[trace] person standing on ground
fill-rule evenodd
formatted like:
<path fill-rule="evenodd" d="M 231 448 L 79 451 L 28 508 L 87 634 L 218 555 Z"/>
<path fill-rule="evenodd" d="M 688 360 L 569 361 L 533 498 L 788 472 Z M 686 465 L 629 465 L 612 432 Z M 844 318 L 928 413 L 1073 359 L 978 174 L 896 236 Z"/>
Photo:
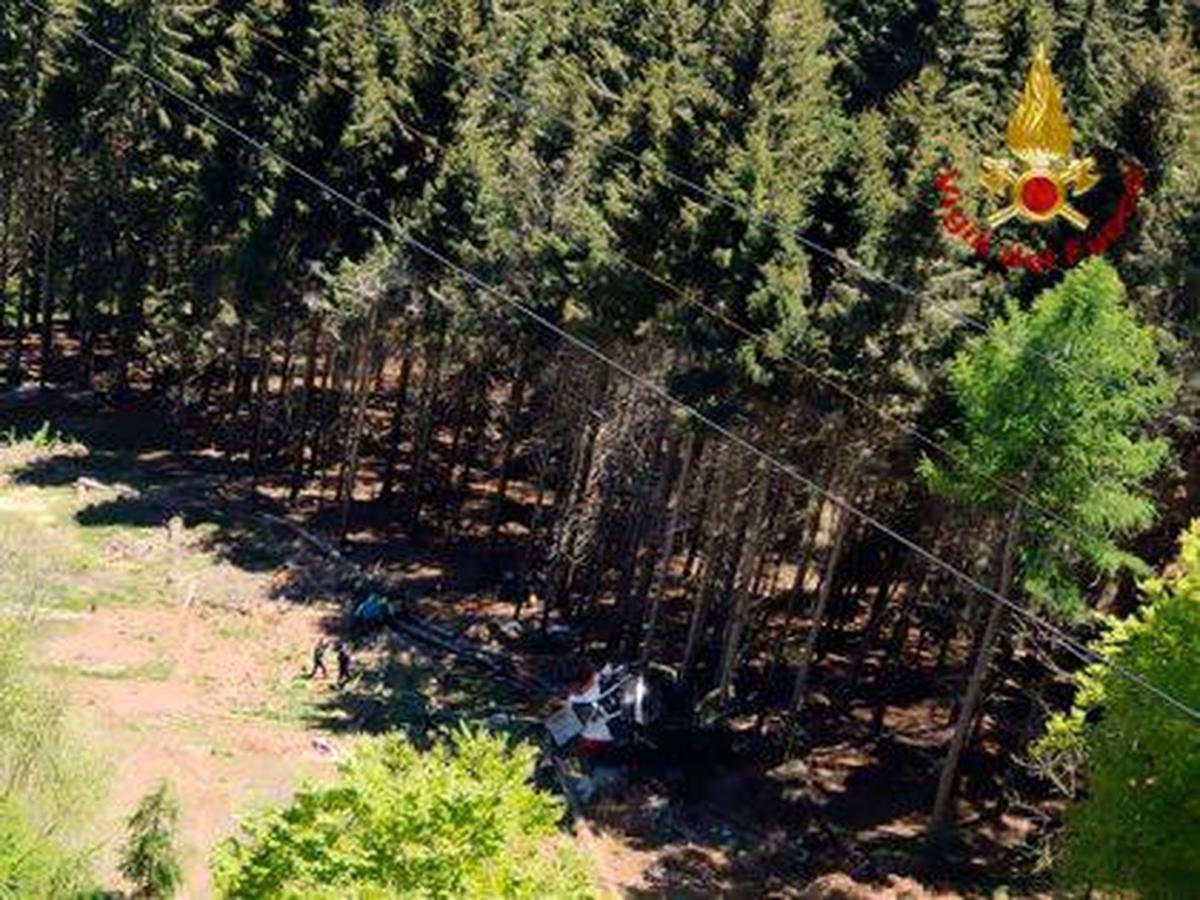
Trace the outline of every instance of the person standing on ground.
<path fill-rule="evenodd" d="M 310 679 L 316 677 L 318 670 L 323 678 L 328 676 L 324 661 L 324 656 L 328 645 L 326 639 L 322 638 L 316 642 L 313 650 L 312 663 L 312 668 L 308 676 Z"/>
<path fill-rule="evenodd" d="M 340 690 L 346 685 L 350 678 L 350 671 L 351 661 L 349 651 L 345 644 L 339 641 L 336 645 L 336 651 L 338 674 L 336 687 Z"/>

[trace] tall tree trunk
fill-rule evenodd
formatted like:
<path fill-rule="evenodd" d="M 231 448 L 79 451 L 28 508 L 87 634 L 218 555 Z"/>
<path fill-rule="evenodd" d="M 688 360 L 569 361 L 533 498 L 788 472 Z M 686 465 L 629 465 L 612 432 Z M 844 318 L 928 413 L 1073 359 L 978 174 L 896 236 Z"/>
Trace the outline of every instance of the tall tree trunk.
<path fill-rule="evenodd" d="M 718 565 L 715 559 L 708 559 L 703 564 L 704 570 L 696 601 L 689 622 L 681 664 L 681 678 L 688 682 L 692 677 L 713 598 L 716 591 Z M 713 548 L 719 553 L 723 555 L 724 547 Z"/>
<path fill-rule="evenodd" d="M 733 684 L 737 669 L 745 631 L 757 579 L 757 564 L 761 556 L 761 541 L 765 531 L 765 509 L 774 479 L 766 472 L 760 470 L 754 499 L 748 507 L 748 536 L 740 550 L 735 576 L 733 599 L 722 646 L 718 691 L 723 706 L 733 698 Z"/>
<path fill-rule="evenodd" d="M 5 178 L 0 178 L 0 190 L 4 199 L 0 203 L 0 336 L 7 331 L 9 297 L 8 286 L 10 259 L 13 195 L 10 181 Z"/>
<path fill-rule="evenodd" d="M 490 535 L 493 540 L 498 535 L 503 523 L 509 483 L 509 476 L 519 430 L 519 425 L 528 377 L 525 366 L 522 365 L 511 385 L 504 426 L 505 435 L 501 456 L 499 482 L 495 496 L 491 522 Z"/>
<path fill-rule="evenodd" d="M 452 486 L 453 498 L 448 524 L 448 537 L 452 538 L 460 534 L 467 528 L 469 515 L 463 513 L 468 503 L 473 473 L 479 464 L 479 447 L 487 428 L 488 407 L 487 396 L 489 386 L 486 378 L 482 378 L 478 396 L 473 398 L 468 414 L 469 419 L 466 429 L 465 444 L 462 456 L 462 463 L 457 483 Z"/>
<path fill-rule="evenodd" d="M 252 433 L 250 452 L 250 468 L 252 478 L 257 481 L 262 453 L 266 413 L 270 398 L 269 385 L 272 364 L 274 327 L 269 326 L 260 343 L 260 356 L 256 384 L 253 392 Z"/>
<path fill-rule="evenodd" d="M 466 478 L 468 473 L 464 471 L 460 474 L 461 464 L 469 442 L 472 418 L 477 412 L 475 396 L 480 381 L 487 381 L 478 374 L 484 366 L 469 364 L 467 369 L 461 374 L 451 417 L 452 425 L 450 445 L 446 466 L 446 482 L 439 517 L 443 537 L 451 538 L 456 530 L 463 496 L 460 486 L 460 478 Z"/>
<path fill-rule="evenodd" d="M 233 380 L 228 414 L 232 422 L 239 413 L 246 394 L 244 387 L 247 382 L 248 376 L 246 372 L 246 357 L 249 334 L 249 319 L 243 310 L 239 309 L 237 335 L 235 343 L 235 356 L 232 376 Z"/>
<path fill-rule="evenodd" d="M 780 667 L 796 608 L 804 592 L 808 574 L 819 534 L 825 503 L 824 498 L 816 497 L 813 501 L 814 508 L 805 532 L 802 538 L 801 557 L 798 561 L 792 585 L 787 599 L 782 622 L 777 632 L 774 648 L 771 654 L 771 672 L 777 671 Z M 772 684 L 776 683 L 773 676 Z"/>
<path fill-rule="evenodd" d="M 336 470 L 334 494 L 336 502 L 340 507 L 346 492 L 349 450 L 357 417 L 360 377 L 362 372 L 362 365 L 367 353 L 365 337 L 360 333 L 354 338 L 343 380 L 340 384 L 340 395 L 344 398 L 342 418 L 344 432 L 343 438 L 330 448 L 330 468 Z"/>
<path fill-rule="evenodd" d="M 408 394 L 414 360 L 414 324 L 405 325 L 401 348 L 401 367 L 395 395 L 391 424 L 387 441 L 387 452 L 379 498 L 384 501 L 390 500 L 394 492 L 396 468 L 399 460 L 400 445 L 404 430 L 404 419 L 408 404 Z"/>
<path fill-rule="evenodd" d="M 792 693 L 791 710 L 794 725 L 798 724 L 799 714 L 803 708 L 806 698 L 811 667 L 815 657 L 829 602 L 838 574 L 838 567 L 845 541 L 851 525 L 851 515 L 846 509 L 838 508 L 838 519 L 815 606 L 812 613 L 806 641 L 798 667 Z"/>
<path fill-rule="evenodd" d="M 698 526 L 689 530 L 686 556 L 682 571 L 685 579 L 690 578 L 699 557 L 700 548 L 705 539 L 700 526 L 707 518 L 709 502 L 718 476 L 721 454 L 710 454 L 711 463 L 701 468 L 700 503 L 693 517 Z"/>
<path fill-rule="evenodd" d="M 420 414 L 414 446 L 407 515 L 410 530 L 418 526 L 425 493 L 424 483 L 431 454 L 438 407 L 438 396 L 440 392 L 445 340 L 444 329 L 438 329 L 427 365 L 422 392 Z"/>
<path fill-rule="evenodd" d="M 44 254 L 42 272 L 41 303 L 40 319 L 41 333 L 40 371 L 39 382 L 44 387 L 49 383 L 49 371 L 53 363 L 54 270 L 59 200 L 56 176 L 52 180 L 51 196 L 47 213 L 47 230 L 44 241 Z"/>
<path fill-rule="evenodd" d="M 894 589 L 900 579 L 896 578 L 897 571 L 903 565 L 904 551 L 898 548 L 893 552 L 888 552 L 886 561 L 881 567 L 875 590 L 875 594 L 851 669 L 849 681 L 851 686 L 857 684 L 873 647 L 888 606 L 892 599 Z"/>
<path fill-rule="evenodd" d="M 698 584 L 696 598 L 689 621 L 681 663 L 681 676 L 684 681 L 691 681 L 696 664 L 702 637 L 706 627 L 713 598 L 717 590 L 721 572 L 721 564 L 726 552 L 726 544 L 730 537 L 728 528 L 721 528 L 706 541 L 706 546 L 697 575 Z"/>
<path fill-rule="evenodd" d="M 343 476 L 342 503 L 338 532 L 340 540 L 345 541 L 348 531 L 358 473 L 360 450 L 370 392 L 372 363 L 378 312 L 378 303 L 373 303 L 371 309 L 369 320 L 364 338 L 357 381 L 357 408 L 355 412 Z"/>
<path fill-rule="evenodd" d="M 316 489 L 318 508 L 323 509 L 330 484 L 329 472 L 330 448 L 340 440 L 341 417 L 342 413 L 341 397 L 344 349 L 335 336 L 330 342 L 322 375 L 321 400 L 308 471 L 309 478 L 317 482 Z"/>
<path fill-rule="evenodd" d="M 1001 632 L 1005 616 L 1005 607 L 999 602 L 992 600 L 983 635 L 954 731 L 941 771 L 929 827 L 931 833 L 942 831 L 950 824 L 952 799 L 960 761 L 976 712 L 981 700 L 988 670 L 997 637 Z M 997 583 L 997 593 L 1007 598 L 1011 583 L 1013 563 L 1020 525 L 1021 506 L 1019 501 L 1009 513 L 1000 554 L 1000 571 Z"/>
<path fill-rule="evenodd" d="M 668 437 L 666 420 L 659 416 L 650 443 L 654 449 L 652 465 L 643 474 L 635 491 L 635 520 L 628 537 L 627 547 L 619 561 L 620 571 L 616 593 L 618 616 L 610 647 L 621 654 L 627 652 L 629 635 L 634 619 L 641 621 L 642 607 L 635 607 L 636 587 L 639 571 L 653 565 L 661 521 L 666 518 L 664 509 L 670 488 L 672 463 L 676 445 L 673 437 Z M 657 473 L 652 486 L 646 484 L 649 473 Z M 647 538 L 647 531 L 653 536 Z"/>
<path fill-rule="evenodd" d="M 132 261 L 127 264 L 128 271 L 123 279 L 123 283 L 118 300 L 117 349 L 115 364 L 116 371 L 115 392 L 119 395 L 127 394 L 130 389 L 130 369 L 133 364 L 138 334 L 142 316 L 142 297 L 145 286 L 140 265 Z M 127 248 L 126 253 L 137 251 Z"/>
<path fill-rule="evenodd" d="M 663 521 L 663 530 L 659 540 L 659 549 L 646 590 L 650 598 L 650 607 L 643 634 L 640 639 L 639 663 L 644 665 L 650 661 L 664 595 L 669 589 L 670 575 L 680 514 L 686 504 L 697 443 L 694 429 L 688 427 L 684 439 L 681 464 L 676 484 L 674 501 Z M 635 633 L 634 642 L 639 639 Z"/>
<path fill-rule="evenodd" d="M 288 501 L 290 505 L 295 503 L 303 482 L 305 460 L 304 455 L 307 442 L 308 427 L 313 405 L 319 354 L 321 324 L 319 319 L 314 318 L 309 328 L 299 426 L 293 440 L 291 481 Z"/>
<path fill-rule="evenodd" d="M 900 682 L 900 678 L 911 620 L 912 607 L 919 600 L 928 578 L 928 564 L 922 568 L 920 577 L 914 582 L 906 582 L 903 587 L 905 595 L 890 637 L 885 655 L 884 671 L 879 680 L 879 685 L 876 689 L 876 703 L 872 719 L 871 730 L 872 734 L 878 736 L 882 731 L 888 706 L 895 698 Z"/>
<path fill-rule="evenodd" d="M 291 388 L 293 377 L 293 367 L 296 326 L 296 316 L 293 311 L 285 312 L 286 320 L 284 335 L 283 356 L 280 373 L 280 382 L 279 397 L 284 413 L 283 419 L 289 428 L 291 415 Z"/>
<path fill-rule="evenodd" d="M 682 669 L 684 679 L 691 679 L 707 627 L 714 596 L 720 592 L 728 594 L 728 589 L 735 575 L 734 568 L 729 558 L 730 554 L 741 546 L 745 536 L 746 520 L 743 503 L 736 505 L 729 523 L 723 518 L 704 561 L 704 576 L 699 596 L 690 621 L 685 646 Z M 730 474 L 727 454 L 720 462 L 718 497 L 722 499 L 727 497 Z"/>
<path fill-rule="evenodd" d="M 92 389 L 94 383 L 95 365 L 95 339 L 98 315 L 97 299 L 85 293 L 80 295 L 79 302 L 80 355 L 78 367 L 76 371 L 76 385 L 81 389 Z"/>
<path fill-rule="evenodd" d="M 10 349 L 8 380 L 10 386 L 17 387 L 23 382 L 23 347 L 26 334 L 26 315 L 29 302 L 29 289 L 27 269 L 26 265 L 22 261 L 18 279 L 18 294 L 16 308 L 16 320 L 14 324 L 13 342 Z"/>

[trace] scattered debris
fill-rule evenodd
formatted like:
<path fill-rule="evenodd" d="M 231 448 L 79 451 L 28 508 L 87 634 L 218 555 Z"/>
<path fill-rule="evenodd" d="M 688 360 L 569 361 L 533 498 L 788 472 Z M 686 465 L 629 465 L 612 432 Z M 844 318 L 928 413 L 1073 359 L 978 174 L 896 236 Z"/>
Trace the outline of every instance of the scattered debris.
<path fill-rule="evenodd" d="M 90 493 L 101 493 L 110 495 L 116 498 L 135 498 L 140 497 L 140 492 L 131 486 L 119 483 L 107 484 L 91 477 L 81 476 L 76 479 L 74 484 L 77 498 L 86 499 Z"/>
<path fill-rule="evenodd" d="M 616 795 L 627 787 L 634 773 L 629 766 L 597 764 L 592 768 L 591 775 L 596 794 L 608 797 Z"/>
<path fill-rule="evenodd" d="M 575 778 L 572 782 L 572 789 L 574 794 L 582 805 L 586 806 L 591 805 L 597 794 L 597 788 L 593 779 L 586 775 Z"/>
<path fill-rule="evenodd" d="M 513 721 L 513 717 L 509 713 L 499 712 L 488 716 L 486 720 L 488 727 L 498 730 L 510 727 Z"/>
<path fill-rule="evenodd" d="M 521 623 L 515 620 L 506 620 L 498 625 L 497 627 L 503 637 L 510 641 L 514 642 L 520 640 L 524 634 L 524 629 Z"/>
<path fill-rule="evenodd" d="M 665 796 L 657 794 L 650 794 L 642 804 L 642 811 L 655 819 L 659 819 L 668 814 L 670 804 L 669 799 Z"/>
<path fill-rule="evenodd" d="M 482 643 L 488 643 L 491 639 L 491 629 L 489 625 L 481 622 L 470 625 L 466 630 L 464 635 L 467 639 Z"/>
<path fill-rule="evenodd" d="M 637 743 L 653 745 L 656 737 L 668 731 L 686 731 L 694 725 L 692 711 L 674 671 L 658 665 L 641 669 L 607 663 L 598 671 L 593 673 L 575 690 L 570 693 L 544 721 L 557 747 L 564 747 L 574 742 L 579 752 L 593 754 Z"/>
<path fill-rule="evenodd" d="M 261 517 L 267 521 L 287 528 L 325 555 L 337 560 L 343 560 L 343 554 L 336 548 L 310 531 L 285 518 L 265 513 Z"/>
<path fill-rule="evenodd" d="M 324 756 L 332 756 L 336 755 L 336 749 L 329 740 L 322 736 L 317 736 L 312 739 L 312 745 L 314 749 Z"/>

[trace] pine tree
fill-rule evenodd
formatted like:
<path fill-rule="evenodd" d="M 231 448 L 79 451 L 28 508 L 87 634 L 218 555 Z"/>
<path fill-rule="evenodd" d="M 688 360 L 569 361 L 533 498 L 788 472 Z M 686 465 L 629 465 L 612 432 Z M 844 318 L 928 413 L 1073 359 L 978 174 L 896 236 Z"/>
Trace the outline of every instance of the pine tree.
<path fill-rule="evenodd" d="M 984 507 L 1004 519 L 995 548 L 996 592 L 1021 597 L 1036 611 L 1071 618 L 1083 614 L 1083 599 L 1074 575 L 1080 565 L 1108 575 L 1126 568 L 1144 572 L 1144 565 L 1118 545 L 1119 538 L 1139 532 L 1153 521 L 1154 509 L 1137 487 L 1164 463 L 1167 453 L 1166 442 L 1143 434 L 1150 420 L 1170 402 L 1175 388 L 1160 364 L 1152 332 L 1132 319 L 1119 277 L 1109 264 L 1095 259 L 1072 271 L 1060 285 L 1042 294 L 1028 313 L 1014 308 L 957 357 L 950 370 L 951 390 L 961 409 L 960 433 L 954 442 L 962 465 L 946 469 L 926 461 L 923 472 L 936 492 Z M 1004 620 L 1004 606 L 993 601 L 941 777 L 932 822 L 934 829 L 947 824 L 958 762 L 983 691 L 988 666 Z M 1018 485 L 1021 494 L 1056 512 L 1057 518 L 1029 516 L 1003 485 Z"/>
<path fill-rule="evenodd" d="M 193 54 L 194 33 L 204 18 L 204 4 L 166 6 L 135 0 L 107 4 L 93 14 L 99 39 L 130 62 L 113 62 L 85 113 L 86 143 L 97 163 L 90 202 L 106 212 L 103 225 L 116 239 L 119 264 L 109 277 L 116 314 L 116 389 L 125 390 L 151 292 L 173 295 L 178 287 L 173 278 L 177 262 L 185 257 L 181 250 L 181 229 L 186 226 L 202 149 L 212 137 L 206 124 L 142 74 L 147 73 L 183 96 L 196 98 L 208 64 Z M 81 45 L 79 52 L 89 66 L 96 53 Z"/>
<path fill-rule="evenodd" d="M 121 851 L 120 871 L 135 887 L 135 896 L 165 900 L 174 896 L 183 880 L 176 844 L 179 811 L 178 803 L 165 780 L 140 800 L 137 808 L 128 821 L 128 838 Z"/>

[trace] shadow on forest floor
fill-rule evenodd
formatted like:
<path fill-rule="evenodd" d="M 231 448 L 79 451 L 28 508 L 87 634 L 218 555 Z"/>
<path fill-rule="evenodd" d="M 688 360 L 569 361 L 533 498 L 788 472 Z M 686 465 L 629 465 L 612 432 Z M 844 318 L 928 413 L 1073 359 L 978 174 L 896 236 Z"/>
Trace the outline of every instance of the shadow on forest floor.
<path fill-rule="evenodd" d="M 1002 828 L 973 828 L 967 843 L 931 851 L 921 830 L 935 784 L 929 751 L 888 731 L 876 741 L 850 698 L 830 702 L 837 688 L 817 677 L 806 721 L 808 733 L 819 737 L 794 764 L 780 766 L 769 740 L 722 731 L 629 763 L 591 769 L 593 782 L 609 776 L 614 784 L 588 807 L 587 818 L 631 848 L 655 855 L 634 896 L 733 894 L 751 897 L 803 883 L 824 872 L 841 871 L 870 882 L 894 873 L 986 890 L 1004 883 L 1005 862 L 1015 851 Z M 25 434 L 50 416 L 56 428 L 90 448 L 87 455 L 56 454 L 33 461 L 11 475 L 16 484 L 65 488 L 84 478 L 132 489 L 127 495 L 97 489 L 75 515 L 83 528 L 161 528 L 176 513 L 204 534 L 201 548 L 245 571 L 281 573 L 273 582 L 274 598 L 290 603 L 333 602 L 343 610 L 369 586 L 291 529 L 270 518 L 289 519 L 289 508 L 271 493 L 230 478 L 227 460 L 208 450 L 187 448 L 144 408 L 54 408 L 38 405 L 1 409 L 4 426 Z M 333 733 L 373 733 L 402 730 L 420 744 L 464 721 L 482 721 L 525 739 L 539 735 L 538 714 L 546 698 L 525 695 L 469 662 L 392 632 L 357 641 L 346 629 L 347 617 L 334 612 L 322 623 L 327 634 L 352 643 L 354 678 L 342 691 L 331 691 L 304 711 L 306 725 Z M 460 633 L 482 624 L 481 642 L 496 641 L 486 627 L 512 615 L 492 599 L 490 588 L 505 568 L 520 566 L 521 549 L 504 538 L 494 541 L 486 529 L 452 545 L 415 540 L 389 516 L 385 504 L 365 503 L 356 508 L 354 533 L 342 552 L 374 573 L 370 583 Z M 965 759 L 963 779 L 999 792 L 997 754 L 973 753 Z M 574 654 L 526 653 L 526 664 L 553 680 Z M 897 706 L 928 700 L 933 686 L 903 682 L 895 696 Z M 938 731 L 944 711 L 932 703 L 905 732 Z M 336 523 L 336 511 L 327 509 L 295 521 L 318 533 Z M 963 809 L 978 822 L 1002 817 L 999 809 Z M 846 665 L 833 658 L 822 663 L 825 678 Z"/>

